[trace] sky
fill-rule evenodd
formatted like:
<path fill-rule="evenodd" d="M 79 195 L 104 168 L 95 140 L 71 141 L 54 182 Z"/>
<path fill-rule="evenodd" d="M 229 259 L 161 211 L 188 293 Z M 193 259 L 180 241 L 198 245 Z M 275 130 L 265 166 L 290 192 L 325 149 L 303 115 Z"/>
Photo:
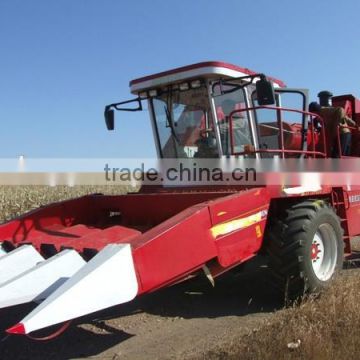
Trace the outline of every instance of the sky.
<path fill-rule="evenodd" d="M 330 90 L 336 95 L 352 93 L 360 98 L 360 28 L 358 24 L 360 5 L 359 0 L 304 0 L 300 1 L 278 0 L 183 0 L 179 1 L 167 0 L 31 0 L 0 0 L 0 157 L 13 157 L 21 155 L 28 157 L 118 157 L 131 158 L 152 157 L 156 154 L 149 118 L 146 111 L 133 113 L 122 112 L 116 114 L 116 131 L 108 132 L 104 126 L 103 109 L 106 104 L 132 98 L 128 86 L 131 79 L 198 62 L 216 60 L 228 62 L 282 79 L 290 87 L 310 89 L 310 101 L 315 100 L 318 92 L 325 89 Z"/>

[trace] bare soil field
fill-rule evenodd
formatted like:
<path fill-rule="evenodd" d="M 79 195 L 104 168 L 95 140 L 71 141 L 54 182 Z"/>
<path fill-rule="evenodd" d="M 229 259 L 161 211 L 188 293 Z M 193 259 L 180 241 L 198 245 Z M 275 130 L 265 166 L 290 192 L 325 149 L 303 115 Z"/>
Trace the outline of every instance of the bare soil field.
<path fill-rule="evenodd" d="M 360 282 L 357 269 L 353 268 L 344 272 L 324 294 L 307 300 L 299 305 L 284 309 L 281 301 L 272 290 L 268 282 L 268 272 L 265 259 L 260 257 L 218 279 L 214 289 L 206 278 L 197 278 L 139 298 L 130 303 L 112 308 L 74 321 L 66 332 L 52 341 L 36 342 L 21 336 L 6 336 L 3 330 L 15 323 L 31 310 L 36 305 L 32 304 L 0 310 L 1 327 L 0 359 L 80 359 L 84 358 L 109 359 L 315 359 L 358 359 L 360 355 L 360 305 Z M 13 196 L 15 189 L 0 189 L 2 220 L 33 207 L 34 201 L 17 188 L 19 195 Z M 38 205 L 89 192 L 117 193 L 119 189 L 110 189 L 27 189 Z M 13 204 L 6 207 L 4 200 Z"/>

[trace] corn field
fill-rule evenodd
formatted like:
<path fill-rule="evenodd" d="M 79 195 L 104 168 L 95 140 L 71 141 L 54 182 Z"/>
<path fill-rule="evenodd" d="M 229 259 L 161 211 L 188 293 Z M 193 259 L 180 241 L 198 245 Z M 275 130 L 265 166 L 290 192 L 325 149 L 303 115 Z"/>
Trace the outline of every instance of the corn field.
<path fill-rule="evenodd" d="M 128 186 L 76 186 L 72 187 L 66 186 L 56 186 L 52 187 L 48 186 L 0 186 L 0 223 L 9 220 L 26 212 L 32 210 L 50 203 L 78 197 L 89 194 L 96 193 L 101 193 L 111 195 L 117 195 L 126 193 L 130 191 L 135 191 L 135 189 Z"/>

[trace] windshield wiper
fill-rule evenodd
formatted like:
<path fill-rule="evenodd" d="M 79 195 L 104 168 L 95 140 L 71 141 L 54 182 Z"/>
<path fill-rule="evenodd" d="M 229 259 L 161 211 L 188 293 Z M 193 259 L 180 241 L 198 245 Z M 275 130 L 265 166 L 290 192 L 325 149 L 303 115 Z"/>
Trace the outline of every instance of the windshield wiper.
<path fill-rule="evenodd" d="M 169 125 L 172 135 L 178 144 L 180 145 L 180 141 L 177 135 L 175 130 L 175 126 L 170 112 L 167 106 L 164 106 L 165 113 L 166 115 L 167 121 Z"/>

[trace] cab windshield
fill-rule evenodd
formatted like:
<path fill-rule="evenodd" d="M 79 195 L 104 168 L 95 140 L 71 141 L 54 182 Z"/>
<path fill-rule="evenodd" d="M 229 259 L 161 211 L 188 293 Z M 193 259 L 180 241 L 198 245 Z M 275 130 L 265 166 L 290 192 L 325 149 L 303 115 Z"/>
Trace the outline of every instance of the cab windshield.
<path fill-rule="evenodd" d="M 161 154 L 162 158 L 205 158 L 218 157 L 218 149 L 214 129 L 214 123 L 209 102 L 206 85 L 204 84 L 199 87 L 182 91 L 178 89 L 171 89 L 164 91 L 159 95 L 151 100 Z"/>

